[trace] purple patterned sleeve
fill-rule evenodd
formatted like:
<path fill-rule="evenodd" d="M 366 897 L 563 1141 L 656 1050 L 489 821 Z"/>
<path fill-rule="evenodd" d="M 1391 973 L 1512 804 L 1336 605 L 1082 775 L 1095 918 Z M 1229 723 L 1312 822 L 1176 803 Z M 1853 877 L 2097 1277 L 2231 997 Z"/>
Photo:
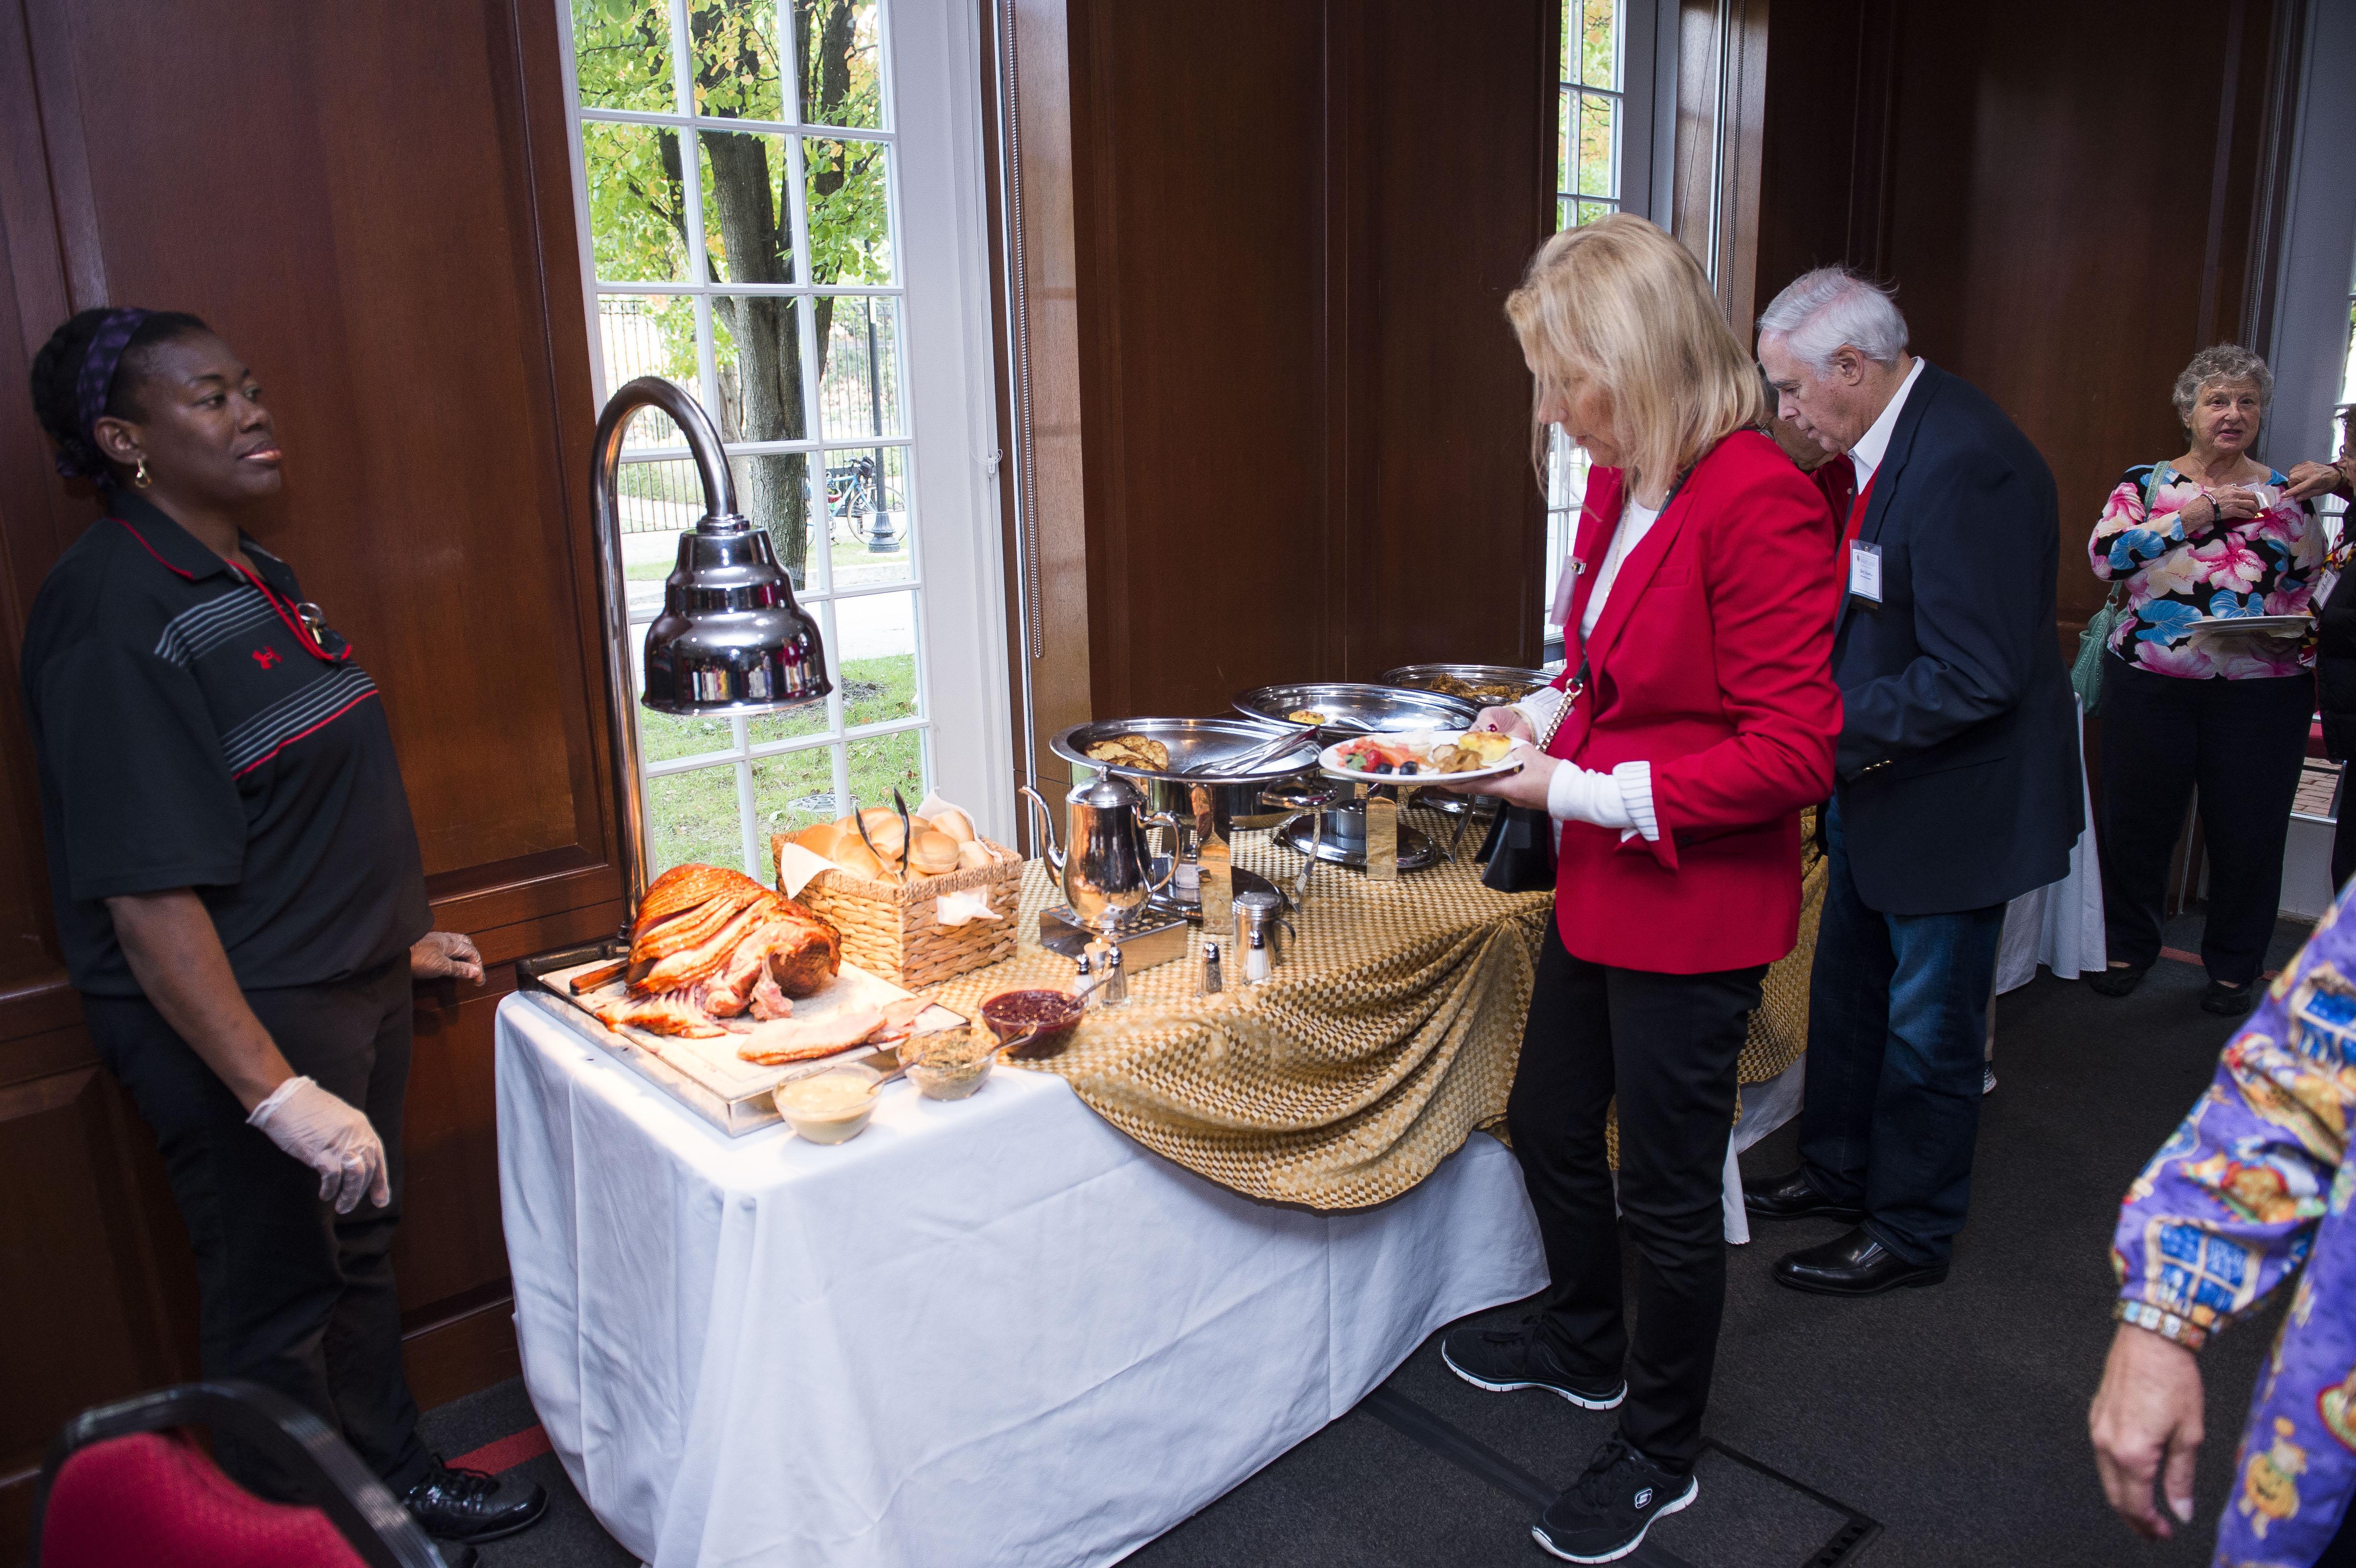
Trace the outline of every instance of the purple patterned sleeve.
<path fill-rule="evenodd" d="M 2349 1118 L 2356 1109 L 2356 922 L 2341 922 L 2345 893 L 2290 967 L 2274 982 L 2263 1005 L 2225 1048 L 2213 1083 L 2127 1191 L 2115 1237 L 2114 1263 L 2121 1280 L 2118 1317 L 2197 1349 L 2213 1330 L 2248 1312 L 2306 1258 L 2346 1147 Z"/>

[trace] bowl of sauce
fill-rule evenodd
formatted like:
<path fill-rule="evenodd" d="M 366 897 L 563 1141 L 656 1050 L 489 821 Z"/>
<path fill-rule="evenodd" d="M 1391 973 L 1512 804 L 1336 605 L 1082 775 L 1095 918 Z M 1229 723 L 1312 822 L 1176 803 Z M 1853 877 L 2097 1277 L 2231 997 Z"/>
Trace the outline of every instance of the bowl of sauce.
<path fill-rule="evenodd" d="M 1001 1045 L 1031 1036 L 1015 1054 L 1033 1058 L 1056 1054 L 1062 1048 L 1062 1038 L 1085 1016 L 1086 999 L 1058 989 L 1035 988 L 1001 992 L 985 1000 L 980 1008 L 984 1022 Z"/>
<path fill-rule="evenodd" d="M 816 1144 L 840 1144 L 858 1135 L 871 1120 L 878 1097 L 873 1092 L 882 1076 L 873 1069 L 854 1062 L 781 1084 L 774 1094 L 778 1111 L 799 1136 Z"/>

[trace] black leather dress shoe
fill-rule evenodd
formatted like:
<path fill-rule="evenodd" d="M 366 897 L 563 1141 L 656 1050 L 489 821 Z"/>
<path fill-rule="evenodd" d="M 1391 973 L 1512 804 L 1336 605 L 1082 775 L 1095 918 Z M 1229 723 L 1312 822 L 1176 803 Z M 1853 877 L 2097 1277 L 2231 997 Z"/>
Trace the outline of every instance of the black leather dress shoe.
<path fill-rule="evenodd" d="M 400 1499 L 429 1535 L 444 1541 L 474 1543 L 500 1539 L 530 1527 L 544 1514 L 548 1500 L 544 1488 L 519 1475 L 497 1476 L 479 1471 L 445 1467 L 436 1455 L 432 1470 Z"/>
<path fill-rule="evenodd" d="M 1785 1255 L 1772 1271 L 1777 1284 L 1804 1292 L 1840 1296 L 1868 1296 L 1903 1286 L 1925 1286 L 1940 1284 L 1947 1277 L 1948 1264 L 1912 1264 L 1890 1251 L 1860 1226 L 1829 1243 Z"/>
<path fill-rule="evenodd" d="M 1749 1215 L 1766 1220 L 1826 1218 L 1855 1224 L 1864 1218 L 1861 1208 L 1838 1203 L 1819 1194 L 1809 1182 L 1803 1169 L 1780 1177 L 1743 1182 L 1744 1205 Z"/>

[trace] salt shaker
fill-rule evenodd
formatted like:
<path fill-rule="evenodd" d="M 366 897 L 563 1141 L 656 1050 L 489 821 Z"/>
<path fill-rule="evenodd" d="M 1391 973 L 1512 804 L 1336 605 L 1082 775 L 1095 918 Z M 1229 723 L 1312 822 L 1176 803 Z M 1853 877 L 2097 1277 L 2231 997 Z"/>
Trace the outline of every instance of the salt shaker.
<path fill-rule="evenodd" d="M 1128 985 L 1121 949 L 1118 944 L 1109 944 L 1102 962 L 1103 976 L 1098 988 L 1098 1000 L 1099 1006 L 1108 1008 L 1119 1006 L 1128 1001 Z"/>
<path fill-rule="evenodd" d="M 1258 984 L 1269 978 L 1280 955 L 1275 933 L 1281 906 L 1280 899 L 1272 891 L 1255 889 L 1234 897 L 1235 945 L 1239 953 L 1244 984 Z"/>
<path fill-rule="evenodd" d="M 1215 940 L 1204 943 L 1200 995 L 1208 996 L 1220 993 L 1224 989 L 1219 945 Z"/>

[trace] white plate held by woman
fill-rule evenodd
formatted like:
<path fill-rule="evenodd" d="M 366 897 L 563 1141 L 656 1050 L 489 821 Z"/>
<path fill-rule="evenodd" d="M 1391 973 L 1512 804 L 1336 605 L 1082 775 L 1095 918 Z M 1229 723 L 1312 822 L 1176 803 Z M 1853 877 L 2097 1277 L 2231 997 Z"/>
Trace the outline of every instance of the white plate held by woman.
<path fill-rule="evenodd" d="M 2316 625 L 2314 617 L 2304 614 L 2234 616 L 2204 616 L 2188 624 L 2188 634 L 2251 635 L 2276 637 L 2303 636 Z"/>
<path fill-rule="evenodd" d="M 1455 783 L 1496 777 L 1519 771 L 1523 762 L 1510 754 L 1491 765 L 1449 773 L 1431 768 L 1424 760 L 1435 747 L 1455 744 L 1467 731 L 1422 730 L 1357 737 L 1328 746 L 1320 752 L 1320 766 L 1331 776 L 1371 784 Z M 1342 757 L 1369 744 L 1410 753 L 1416 771 L 1410 773 L 1398 768 L 1385 773 L 1344 765 Z"/>

